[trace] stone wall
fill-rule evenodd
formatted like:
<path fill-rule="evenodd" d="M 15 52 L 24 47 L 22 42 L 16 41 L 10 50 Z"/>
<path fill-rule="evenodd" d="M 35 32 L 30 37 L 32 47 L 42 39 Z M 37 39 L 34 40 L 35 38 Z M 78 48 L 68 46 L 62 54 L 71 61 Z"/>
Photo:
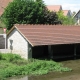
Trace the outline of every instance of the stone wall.
<path fill-rule="evenodd" d="M 0 49 L 0 53 L 9 53 L 11 52 L 7 49 Z"/>
<path fill-rule="evenodd" d="M 11 52 L 12 53 L 20 54 L 21 56 L 22 57 L 28 59 L 29 56 L 28 51 L 28 45 L 29 45 L 27 41 L 17 29 L 15 29 L 7 36 L 8 42 L 8 48 Z"/>

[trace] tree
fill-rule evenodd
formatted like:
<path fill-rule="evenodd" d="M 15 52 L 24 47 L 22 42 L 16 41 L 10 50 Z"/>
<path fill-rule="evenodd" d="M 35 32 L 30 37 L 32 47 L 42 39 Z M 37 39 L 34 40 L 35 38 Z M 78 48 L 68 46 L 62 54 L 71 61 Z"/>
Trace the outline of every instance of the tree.
<path fill-rule="evenodd" d="M 59 23 L 58 18 L 58 16 L 53 12 L 49 12 L 46 7 L 42 0 L 34 0 L 36 1 L 32 0 L 12 0 L 14 1 L 10 3 L 6 8 L 2 16 L 2 19 L 5 24 L 6 24 L 8 31 L 14 24 L 18 23 L 19 24 L 55 24 Z"/>
<path fill-rule="evenodd" d="M 76 13 L 77 12 L 73 11 L 72 15 L 73 17 Z"/>
<path fill-rule="evenodd" d="M 61 24 L 68 25 L 74 25 L 75 24 L 74 20 L 72 16 L 71 17 L 65 16 L 64 16 L 62 11 L 61 11 L 57 12 L 57 13 L 59 20 L 63 23 Z"/>

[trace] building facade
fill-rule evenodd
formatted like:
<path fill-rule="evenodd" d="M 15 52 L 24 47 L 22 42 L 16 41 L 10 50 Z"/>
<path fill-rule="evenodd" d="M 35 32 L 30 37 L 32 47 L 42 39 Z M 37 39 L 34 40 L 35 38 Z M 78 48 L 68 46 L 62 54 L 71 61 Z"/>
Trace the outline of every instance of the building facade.
<path fill-rule="evenodd" d="M 80 9 L 73 17 L 75 21 L 75 25 L 80 25 Z"/>
<path fill-rule="evenodd" d="M 73 57 L 77 55 L 80 55 L 80 34 L 79 36 L 80 32 L 80 26 L 73 26 L 57 25 L 33 25 L 21 24 L 17 24 L 8 32 L 7 36 L 8 48 L 11 54 L 12 53 L 13 53 L 21 55 L 21 57 L 26 59 L 33 58 L 39 58 L 44 57 L 48 58 L 53 59 L 57 57 L 63 58 L 68 57 Z"/>

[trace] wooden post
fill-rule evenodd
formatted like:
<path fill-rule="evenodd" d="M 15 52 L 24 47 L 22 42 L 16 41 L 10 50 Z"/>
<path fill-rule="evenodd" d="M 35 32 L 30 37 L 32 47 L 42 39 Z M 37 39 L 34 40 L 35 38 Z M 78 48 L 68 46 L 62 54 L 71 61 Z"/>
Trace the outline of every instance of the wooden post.
<path fill-rule="evenodd" d="M 76 51 L 77 45 L 75 43 L 74 48 L 74 59 L 76 59 Z"/>
<path fill-rule="evenodd" d="M 53 52 L 51 46 L 52 45 L 48 45 L 48 51 L 50 60 L 51 59 L 53 59 Z"/>
<path fill-rule="evenodd" d="M 32 58 L 32 47 L 28 42 L 28 48 L 27 59 Z"/>

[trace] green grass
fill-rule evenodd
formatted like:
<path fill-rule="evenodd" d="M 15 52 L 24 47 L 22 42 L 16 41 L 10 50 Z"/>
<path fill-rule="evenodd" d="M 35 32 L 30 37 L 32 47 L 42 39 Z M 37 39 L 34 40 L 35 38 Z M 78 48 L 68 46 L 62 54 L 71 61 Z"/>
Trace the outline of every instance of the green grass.
<path fill-rule="evenodd" d="M 31 59 L 27 60 L 23 59 L 18 55 L 14 54 L 9 54 L 11 53 L 7 54 L 0 54 L 0 80 L 4 80 L 9 77 L 20 75 L 41 75 L 46 74 L 53 71 L 61 71 L 59 72 L 66 71 L 70 71 L 72 70 L 66 67 L 65 69 L 62 64 L 55 62 L 51 60 L 50 61 L 44 60 Z"/>

